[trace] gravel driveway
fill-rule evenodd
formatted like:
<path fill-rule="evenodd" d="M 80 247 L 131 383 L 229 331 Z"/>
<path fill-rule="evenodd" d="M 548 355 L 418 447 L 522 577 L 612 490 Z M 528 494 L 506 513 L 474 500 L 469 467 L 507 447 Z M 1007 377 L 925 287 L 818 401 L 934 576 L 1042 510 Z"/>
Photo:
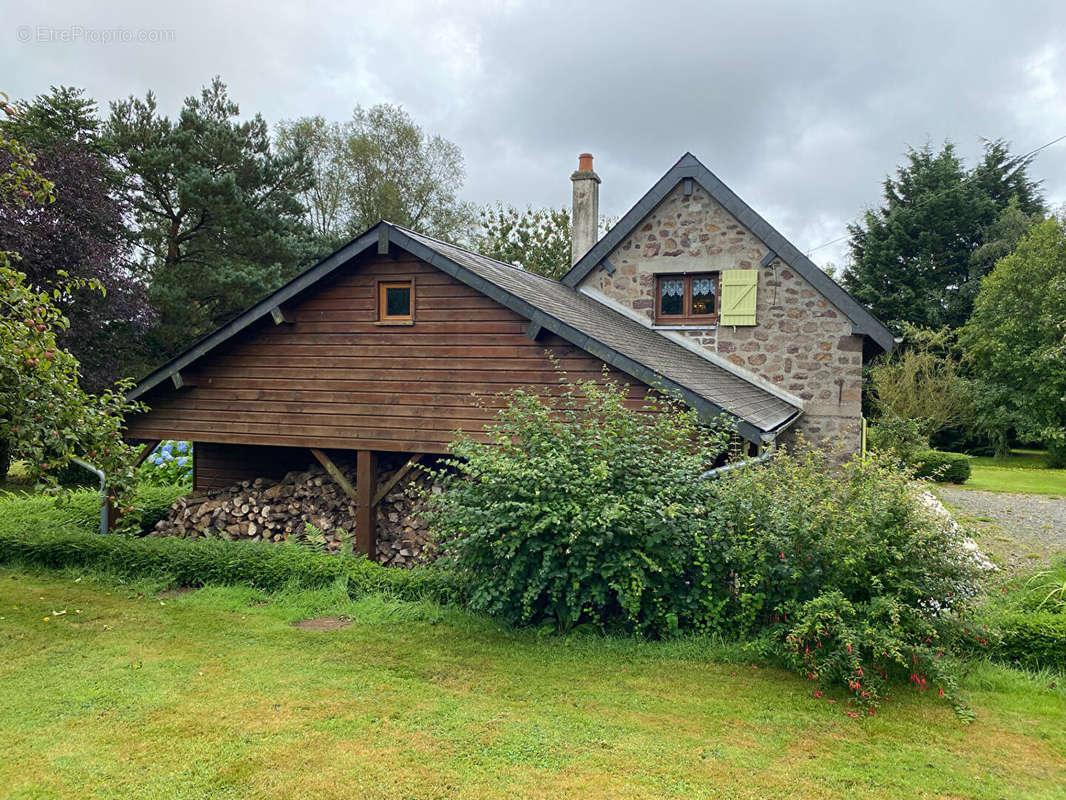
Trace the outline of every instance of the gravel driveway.
<path fill-rule="evenodd" d="M 943 501 L 955 514 L 959 521 L 975 531 L 977 540 L 983 551 L 995 555 L 1002 565 L 1011 570 L 1024 570 L 1036 567 L 1051 554 L 1066 553 L 1066 497 L 1051 497 L 1042 495 L 995 493 L 941 485 L 936 490 Z"/>

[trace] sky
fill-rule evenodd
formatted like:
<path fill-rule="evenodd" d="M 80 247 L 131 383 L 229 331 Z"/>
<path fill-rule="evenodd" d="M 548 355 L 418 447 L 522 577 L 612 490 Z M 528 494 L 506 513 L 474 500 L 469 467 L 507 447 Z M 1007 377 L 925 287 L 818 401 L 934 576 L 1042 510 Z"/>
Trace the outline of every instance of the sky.
<path fill-rule="evenodd" d="M 846 225 L 880 202 L 882 182 L 910 148 L 952 140 L 968 163 L 976 161 L 984 140 L 1003 138 L 1022 154 L 1066 134 L 1066 3 L 1023 0 L 1012 2 L 769 2 L 718 0 L 699 2 L 524 2 L 520 0 L 425 2 L 362 0 L 347 3 L 117 2 L 27 4 L 0 0 L 0 89 L 14 99 L 34 96 L 54 85 L 77 85 L 101 103 L 152 90 L 166 113 L 176 114 L 183 99 L 220 74 L 244 114 L 261 113 L 270 123 L 310 114 L 346 120 L 356 104 L 399 103 L 426 129 L 461 146 L 468 176 L 461 196 L 469 202 L 567 206 L 578 153 L 594 153 L 603 215 L 620 216 L 688 150 L 817 263 L 847 264 L 846 240 Z M 1031 169 L 1053 206 L 1066 202 L 1066 140 L 1040 151 Z"/>

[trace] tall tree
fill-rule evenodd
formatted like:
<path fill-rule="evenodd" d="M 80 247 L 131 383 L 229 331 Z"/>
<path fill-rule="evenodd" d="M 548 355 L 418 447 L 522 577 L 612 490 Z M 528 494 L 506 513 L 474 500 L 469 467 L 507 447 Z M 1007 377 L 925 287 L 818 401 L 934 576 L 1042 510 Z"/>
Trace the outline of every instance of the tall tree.
<path fill-rule="evenodd" d="M 173 121 L 159 112 L 154 95 L 113 103 L 105 134 L 122 172 L 124 194 L 132 210 L 132 231 L 151 277 L 150 298 L 160 317 L 153 336 L 162 355 L 173 355 L 297 273 L 316 255 L 299 196 L 310 188 L 313 177 L 306 153 L 300 146 L 282 154 L 273 148 L 267 125 L 260 115 L 240 122 L 238 105 L 229 98 L 226 87 L 218 77 L 196 97 L 188 97 L 178 118 Z"/>
<path fill-rule="evenodd" d="M 1031 159 L 1011 157 L 1006 144 L 999 140 L 986 144 L 984 158 L 973 170 L 967 171 L 949 141 L 937 154 L 928 146 L 907 152 L 907 162 L 885 181 L 883 207 L 865 212 L 862 222 L 849 226 L 852 264 L 843 277 L 845 287 L 884 321 L 900 330 L 903 322 L 928 327 L 960 327 L 969 316 L 980 279 L 991 266 L 987 259 L 974 257 L 1001 214 L 1013 203 L 1023 214 L 1043 214 L 1044 207 L 1038 184 L 1030 180 L 1027 172 Z"/>
<path fill-rule="evenodd" d="M 60 308 L 69 320 L 69 327 L 58 332 L 59 345 L 68 348 L 81 364 L 83 385 L 91 391 L 98 391 L 142 369 L 145 360 L 144 335 L 151 321 L 144 281 L 131 267 L 124 227 L 125 205 L 116 191 L 115 176 L 100 140 L 96 104 L 78 89 L 53 86 L 49 94 L 15 104 L 15 113 L 0 125 L 5 135 L 26 145 L 36 153 L 35 169 L 54 184 L 55 201 L 46 205 L 6 203 L 0 210 L 0 248 L 20 253 L 19 267 L 34 288 L 44 289 L 60 283 L 81 288 L 60 298 Z M 106 295 L 57 276 L 61 271 L 73 278 L 91 281 L 105 289 Z"/>
<path fill-rule="evenodd" d="M 474 249 L 485 255 L 520 267 L 528 271 L 557 280 L 568 271 L 570 265 L 571 245 L 571 216 L 566 208 L 527 209 L 523 211 L 511 206 L 496 205 L 483 208 L 480 217 L 480 226 L 472 241 Z"/>
<path fill-rule="evenodd" d="M 132 448 L 122 441 L 123 414 L 143 407 L 125 400 L 128 383 L 93 396 L 80 387 L 78 361 L 57 342 L 57 332 L 65 329 L 68 323 L 54 299 L 76 293 L 94 283 L 86 279 L 69 279 L 60 272 L 51 290 L 35 289 L 15 266 L 19 254 L 0 249 L 0 454 L 25 460 L 32 474 L 55 488 L 57 472 L 77 457 L 89 460 L 104 469 L 124 513 L 134 509 L 128 505 L 135 475 L 132 465 Z M 54 184 L 35 171 L 36 159 L 27 149 L 0 129 L 0 208 L 45 207 L 53 200 Z M 0 112 L 17 118 L 19 110 L 8 105 L 5 95 L 0 94 Z M 6 473 L 6 463 L 0 463 L 0 472 Z M 126 516 L 127 525 L 135 518 Z"/>
<path fill-rule="evenodd" d="M 314 161 L 315 187 L 303 197 L 307 219 L 319 236 L 336 239 L 357 235 L 383 219 L 450 241 L 463 241 L 469 236 L 477 216 L 473 207 L 457 198 L 465 178 L 464 160 L 458 146 L 442 137 L 425 133 L 402 107 L 384 104 L 366 108 L 357 105 L 351 119 L 343 123 L 330 123 L 319 117 L 307 117 L 282 123 L 278 129 L 279 146 L 286 152 L 302 146 Z"/>
<path fill-rule="evenodd" d="M 989 385 L 984 400 L 1000 414 L 1002 427 L 1014 427 L 1023 439 L 1045 442 L 1055 466 L 1066 466 L 1066 307 L 1066 224 L 1053 217 L 1033 227 L 1012 254 L 1000 260 L 982 283 L 972 318 L 963 330 L 962 341 L 979 377 Z"/>

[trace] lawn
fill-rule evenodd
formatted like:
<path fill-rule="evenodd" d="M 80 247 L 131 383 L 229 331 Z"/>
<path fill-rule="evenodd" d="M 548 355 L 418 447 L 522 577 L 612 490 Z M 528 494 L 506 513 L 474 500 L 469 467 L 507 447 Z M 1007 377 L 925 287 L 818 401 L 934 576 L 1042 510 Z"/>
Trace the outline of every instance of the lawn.
<path fill-rule="evenodd" d="M 1066 469 L 1047 469 L 1045 465 L 1045 455 L 1042 451 L 1030 450 L 1013 450 L 1007 460 L 988 457 L 971 457 L 972 476 L 966 483 L 964 488 L 998 492 L 1055 495 L 1066 495 Z"/>
<path fill-rule="evenodd" d="M 643 643 L 622 639 L 544 637 L 504 630 L 488 620 L 426 604 L 399 603 L 372 596 L 352 602 L 339 590 L 271 595 L 240 587 L 210 587 L 182 596 L 158 596 L 150 583 L 124 587 L 100 578 L 33 575 L 0 571 L 0 728 L 5 736 L 0 781 L 4 797 L 268 798 L 293 797 L 422 798 L 697 798 L 701 797 L 1066 798 L 1066 693 L 1060 680 L 978 663 L 963 681 L 978 719 L 966 727 L 937 698 L 902 687 L 874 718 L 850 719 L 839 703 L 813 698 L 810 684 L 785 672 L 736 663 L 737 649 L 703 642 Z M 289 623 L 321 614 L 348 615 L 351 627 L 329 632 L 299 630 Z"/>

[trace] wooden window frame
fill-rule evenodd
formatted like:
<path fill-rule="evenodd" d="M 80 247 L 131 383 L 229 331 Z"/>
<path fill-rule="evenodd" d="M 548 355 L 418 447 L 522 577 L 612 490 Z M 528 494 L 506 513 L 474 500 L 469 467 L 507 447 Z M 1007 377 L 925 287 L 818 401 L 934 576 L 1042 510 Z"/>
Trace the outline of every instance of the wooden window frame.
<path fill-rule="evenodd" d="M 707 326 L 717 325 L 720 317 L 721 291 L 721 271 L 708 271 L 708 272 L 656 274 L 655 289 L 655 325 Z M 715 307 L 713 313 L 697 315 L 692 314 L 692 280 L 713 277 L 715 288 Z M 678 315 L 662 315 L 662 300 L 661 281 L 673 279 L 684 279 L 683 298 L 683 313 Z"/>
<path fill-rule="evenodd" d="M 414 318 L 416 291 L 414 279 L 391 279 L 389 280 L 378 280 L 377 285 L 377 299 L 378 319 L 377 324 L 384 325 L 414 325 Z M 410 290 L 410 313 L 406 315 L 387 315 L 387 290 L 391 288 L 406 288 Z"/>

